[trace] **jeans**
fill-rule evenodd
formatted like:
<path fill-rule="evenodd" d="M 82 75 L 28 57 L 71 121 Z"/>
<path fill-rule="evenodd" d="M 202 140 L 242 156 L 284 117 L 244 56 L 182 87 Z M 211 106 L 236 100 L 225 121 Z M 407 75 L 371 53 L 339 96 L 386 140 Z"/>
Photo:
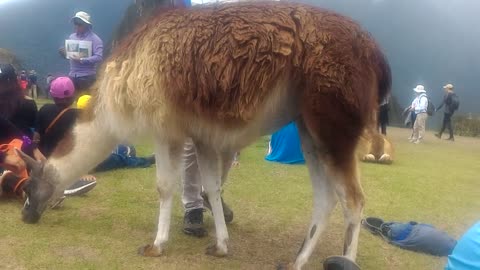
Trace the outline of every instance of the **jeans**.
<path fill-rule="evenodd" d="M 109 157 L 97 166 L 94 170 L 94 172 L 101 172 L 115 169 L 124 168 L 134 168 L 138 167 L 143 168 L 148 167 L 152 165 L 152 161 L 145 158 L 129 156 L 125 156 L 112 153 Z"/>
<path fill-rule="evenodd" d="M 74 84 L 76 92 L 76 97 L 80 96 L 84 94 L 88 94 L 90 92 L 86 91 L 93 85 L 96 80 L 96 75 L 87 75 L 89 76 L 75 77 L 70 77 L 70 78 Z"/>
<path fill-rule="evenodd" d="M 194 209 L 203 208 L 203 199 L 201 196 L 202 187 L 195 146 L 193 142 L 189 139 L 184 145 L 184 149 L 183 164 L 184 168 L 182 172 L 182 185 L 183 183 L 182 202 L 184 206 L 186 212 Z"/>

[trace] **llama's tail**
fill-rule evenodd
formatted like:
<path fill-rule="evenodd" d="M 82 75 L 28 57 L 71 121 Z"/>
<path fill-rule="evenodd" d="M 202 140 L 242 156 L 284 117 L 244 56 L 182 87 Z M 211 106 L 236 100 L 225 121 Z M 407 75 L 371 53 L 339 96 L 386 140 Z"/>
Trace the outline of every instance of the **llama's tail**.
<path fill-rule="evenodd" d="M 377 68 L 376 73 L 377 77 L 378 95 L 378 104 L 380 104 L 390 92 L 392 87 L 392 78 L 391 69 L 387 59 L 383 52 L 382 52 L 379 48 L 376 56 L 377 60 Z"/>

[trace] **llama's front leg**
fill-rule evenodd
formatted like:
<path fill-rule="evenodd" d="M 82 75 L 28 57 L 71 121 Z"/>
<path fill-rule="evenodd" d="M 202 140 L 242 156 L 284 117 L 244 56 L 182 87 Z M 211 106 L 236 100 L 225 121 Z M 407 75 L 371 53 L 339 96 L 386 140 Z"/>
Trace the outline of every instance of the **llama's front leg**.
<path fill-rule="evenodd" d="M 181 144 L 159 144 L 156 145 L 156 152 L 155 152 L 157 172 L 157 188 L 160 198 L 160 205 L 158 223 L 158 228 L 155 240 L 153 244 L 142 247 L 139 250 L 139 254 L 146 256 L 153 257 L 162 255 L 169 237 L 169 232 L 171 220 L 171 216 L 173 196 L 175 185 L 175 181 L 180 178 L 179 167 L 182 148 Z"/>
<path fill-rule="evenodd" d="M 228 234 L 221 201 L 221 191 L 222 161 L 219 155 L 211 148 L 202 144 L 196 143 L 196 147 L 198 163 L 203 187 L 208 197 L 210 203 L 212 207 L 212 211 L 214 219 L 216 232 L 216 244 L 209 246 L 206 253 L 210 255 L 221 257 L 226 256 L 228 252 L 227 241 L 228 243 Z"/>

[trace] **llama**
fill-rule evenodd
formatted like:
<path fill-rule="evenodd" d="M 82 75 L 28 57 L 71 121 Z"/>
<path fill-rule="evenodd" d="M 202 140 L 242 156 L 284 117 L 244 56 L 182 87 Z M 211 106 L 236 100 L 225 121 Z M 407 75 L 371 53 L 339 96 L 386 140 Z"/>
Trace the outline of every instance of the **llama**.
<path fill-rule="evenodd" d="M 139 252 L 145 256 L 160 256 L 164 251 L 169 235 L 171 213 L 175 181 L 180 178 L 182 147 L 187 138 L 191 138 L 196 145 L 202 184 L 211 203 L 216 232 L 216 243 L 206 249 L 209 255 L 226 256 L 228 236 L 220 199 L 221 184 L 225 181 L 234 154 L 261 136 L 270 133 L 292 121 L 297 123 L 313 189 L 313 212 L 310 226 L 294 263 L 294 269 L 301 269 L 306 263 L 327 223 L 328 218 L 338 199 L 342 205 L 345 221 L 344 256 L 355 261 L 364 199 L 354 150 L 363 130 L 374 118 L 379 102 L 390 91 L 391 75 L 387 61 L 372 37 L 353 21 L 340 15 L 308 5 L 280 2 L 266 3 L 239 3 L 180 10 L 173 10 L 160 14 L 142 26 L 118 47 L 106 64 L 101 76 L 94 86 L 92 101 L 68 136 L 62 140 L 46 164 L 26 159 L 33 168 L 31 178 L 24 188 L 29 199 L 22 212 L 24 222 L 37 223 L 48 204 L 61 195 L 63 190 L 75 179 L 99 163 L 117 143 L 148 134 L 154 138 L 157 171 L 156 176 L 160 202 L 157 234 L 153 244 L 140 248 Z"/>

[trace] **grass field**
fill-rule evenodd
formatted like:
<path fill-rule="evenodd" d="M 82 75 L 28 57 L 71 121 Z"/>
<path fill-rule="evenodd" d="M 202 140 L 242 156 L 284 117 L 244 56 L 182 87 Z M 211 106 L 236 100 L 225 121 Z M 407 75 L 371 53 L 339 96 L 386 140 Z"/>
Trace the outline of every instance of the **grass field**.
<path fill-rule="evenodd" d="M 223 195 L 235 212 L 235 221 L 229 226 L 230 240 L 230 255 L 226 258 L 215 258 L 204 255 L 204 250 L 213 239 L 214 234 L 213 221 L 210 214 L 206 214 L 206 224 L 209 230 L 209 236 L 202 239 L 188 237 L 181 232 L 183 213 L 179 196 L 175 200 L 170 242 L 166 255 L 159 258 L 144 258 L 136 254 L 137 248 L 154 240 L 158 212 L 158 197 L 155 189 L 154 168 L 119 170 L 97 175 L 99 184 L 88 196 L 69 198 L 62 209 L 47 211 L 38 225 L 23 224 L 20 219 L 21 202 L 14 200 L 1 201 L 0 252 L 0 269 L 275 269 L 278 264 L 292 261 L 302 241 L 310 219 L 311 209 L 311 190 L 305 166 L 290 166 L 269 163 L 263 160 L 268 141 L 262 139 L 242 152 L 240 159 L 242 165 L 233 169 Z M 406 143 L 409 130 L 392 128 L 388 131 L 396 147 L 396 160 L 392 166 L 362 164 L 363 185 L 367 200 L 364 215 L 377 216 L 389 220 L 404 221 L 413 220 L 433 224 L 457 238 L 475 221 L 480 219 L 480 182 L 480 139 L 458 137 L 455 143 L 439 140 L 429 133 L 424 144 L 416 145 Z M 446 259 L 401 250 L 368 233 L 362 229 L 357 263 L 364 269 L 442 269 Z M 319 269 L 324 258 L 328 256 L 341 253 L 343 237 L 343 218 L 338 206 L 330 220 L 328 229 L 319 242 L 307 269 Z M 138 145 L 139 152 L 145 154 L 153 152 L 148 144 Z"/>

